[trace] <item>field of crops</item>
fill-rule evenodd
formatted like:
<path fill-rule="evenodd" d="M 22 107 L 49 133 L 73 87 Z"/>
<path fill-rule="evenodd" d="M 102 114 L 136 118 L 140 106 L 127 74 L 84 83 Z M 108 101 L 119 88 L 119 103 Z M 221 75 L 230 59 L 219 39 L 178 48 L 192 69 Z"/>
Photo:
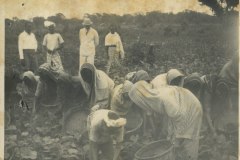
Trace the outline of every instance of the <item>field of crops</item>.
<path fill-rule="evenodd" d="M 97 48 L 95 63 L 97 68 L 105 70 L 105 65 L 107 60 L 104 51 L 104 38 L 108 31 L 108 25 L 114 23 L 118 25 L 118 31 L 121 36 L 126 55 L 121 68 L 113 68 L 109 77 L 113 78 L 116 84 L 121 83 L 124 75 L 131 71 L 135 71 L 141 69 L 147 70 L 152 78 L 173 68 L 182 69 L 186 74 L 197 72 L 204 74 L 213 73 L 218 73 L 226 61 L 236 52 L 238 52 L 238 16 L 234 14 L 223 17 L 222 18 L 191 12 L 180 13 L 176 15 L 151 12 L 145 16 L 141 15 L 126 15 L 122 16 L 103 14 L 89 15 L 94 23 L 93 27 L 98 31 L 100 38 L 100 44 Z M 5 139 L 5 159 L 66 159 L 71 160 L 80 159 L 82 160 L 87 159 L 88 147 L 88 143 L 83 139 L 61 134 L 61 123 L 58 118 L 53 116 L 49 111 L 43 108 L 37 117 L 32 117 L 31 113 L 25 112 L 17 107 L 11 111 L 12 122 L 6 126 Z M 19 34 L 23 29 L 24 21 L 16 18 L 13 20 L 5 19 L 5 66 L 6 92 L 10 92 L 5 96 L 6 102 L 5 107 L 7 110 L 12 106 L 18 102 L 19 98 L 15 95 L 14 90 L 15 83 L 13 75 L 21 72 L 18 55 L 17 44 L 17 38 Z M 58 16 L 52 16 L 47 19 L 56 22 L 57 27 L 56 29 L 62 36 L 65 42 L 64 50 L 61 56 L 64 67 L 67 72 L 72 75 L 77 75 L 79 59 L 79 30 L 82 26 L 82 20 L 74 19 L 68 19 Z M 214 140 L 208 132 L 203 132 L 201 138 L 199 151 L 201 160 L 234 160 L 238 154 L 237 151 L 238 133 L 232 133 L 228 135 L 221 135 Z M 122 160 L 131 160 L 135 151 L 144 144 L 148 143 L 153 139 L 142 139 L 138 133 L 130 137 L 124 144 L 125 148 L 122 153 Z M 43 27 L 44 18 L 36 16 L 33 20 L 34 32 L 39 43 L 38 55 L 40 63 L 44 62 L 47 54 L 42 52 L 41 45 L 44 34 L 48 31 Z M 149 61 L 149 50 L 150 44 L 154 44 L 153 58 Z"/>

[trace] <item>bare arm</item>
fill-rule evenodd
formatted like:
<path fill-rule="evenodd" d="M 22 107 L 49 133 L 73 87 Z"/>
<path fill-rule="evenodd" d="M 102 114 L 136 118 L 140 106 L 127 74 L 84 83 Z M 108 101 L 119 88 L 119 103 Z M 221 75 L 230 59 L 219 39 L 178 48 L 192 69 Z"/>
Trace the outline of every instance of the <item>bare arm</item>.
<path fill-rule="evenodd" d="M 122 142 L 117 142 L 119 143 L 116 143 L 115 147 L 114 151 L 115 149 L 114 153 L 114 157 L 113 160 L 118 160 L 121 149 L 122 145 Z"/>
<path fill-rule="evenodd" d="M 36 114 L 37 109 L 38 111 L 39 98 L 40 100 L 39 96 L 35 96 L 34 101 L 32 113 L 35 114 Z"/>
<path fill-rule="evenodd" d="M 205 95 L 204 97 L 203 106 L 204 108 L 207 121 L 208 124 L 212 133 L 215 135 L 216 135 L 216 132 L 214 127 L 212 121 L 210 114 L 211 114 L 211 105 L 210 107 L 211 103 L 211 95 L 208 93 L 203 94 Z"/>

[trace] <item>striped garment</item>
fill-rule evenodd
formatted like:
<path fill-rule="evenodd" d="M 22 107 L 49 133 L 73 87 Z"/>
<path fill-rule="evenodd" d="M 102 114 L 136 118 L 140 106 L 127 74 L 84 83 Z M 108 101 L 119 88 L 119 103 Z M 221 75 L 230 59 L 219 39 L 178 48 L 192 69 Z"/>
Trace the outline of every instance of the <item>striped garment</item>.
<path fill-rule="evenodd" d="M 54 67 L 59 69 L 60 70 L 64 70 L 63 67 L 62 63 L 61 58 L 58 52 L 56 51 L 55 53 L 51 54 L 47 53 L 47 63 Z"/>

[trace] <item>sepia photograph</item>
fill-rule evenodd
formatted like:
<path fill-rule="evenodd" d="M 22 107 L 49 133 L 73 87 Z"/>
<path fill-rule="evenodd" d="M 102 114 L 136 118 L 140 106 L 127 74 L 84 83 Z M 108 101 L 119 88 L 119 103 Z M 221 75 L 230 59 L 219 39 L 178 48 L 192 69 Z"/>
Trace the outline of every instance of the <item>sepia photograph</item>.
<path fill-rule="evenodd" d="M 1 14 L 3 18 L 3 59 L 0 63 L 4 70 L 1 74 L 3 86 L 1 93 L 3 105 L 0 111 L 4 117 L 3 127 L 2 152 L 0 159 L 9 160 L 239 160 L 239 108 L 239 0 L 92 0 L 44 0 L 40 1 L 30 0 L 9 0 L 3 2 Z"/>

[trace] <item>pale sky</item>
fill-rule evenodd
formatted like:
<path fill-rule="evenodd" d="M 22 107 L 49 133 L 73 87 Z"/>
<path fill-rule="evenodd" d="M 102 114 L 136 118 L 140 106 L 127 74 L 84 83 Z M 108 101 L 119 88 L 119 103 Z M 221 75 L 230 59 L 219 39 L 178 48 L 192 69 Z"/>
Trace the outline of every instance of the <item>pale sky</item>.
<path fill-rule="evenodd" d="M 32 18 L 37 16 L 41 16 L 46 18 L 49 16 L 55 15 L 57 13 L 62 13 L 68 18 L 82 18 L 85 13 L 93 14 L 91 13 L 111 13 L 121 15 L 126 14 L 141 13 L 145 13 L 151 11 L 171 12 L 176 13 L 181 12 L 187 9 L 199 12 L 203 12 L 208 14 L 212 14 L 211 10 L 205 6 L 201 6 L 197 0 L 3 0 L 5 4 L 4 9 L 4 13 L 5 13 L 4 17 L 8 18 L 19 17 L 17 18 L 27 19 Z"/>

